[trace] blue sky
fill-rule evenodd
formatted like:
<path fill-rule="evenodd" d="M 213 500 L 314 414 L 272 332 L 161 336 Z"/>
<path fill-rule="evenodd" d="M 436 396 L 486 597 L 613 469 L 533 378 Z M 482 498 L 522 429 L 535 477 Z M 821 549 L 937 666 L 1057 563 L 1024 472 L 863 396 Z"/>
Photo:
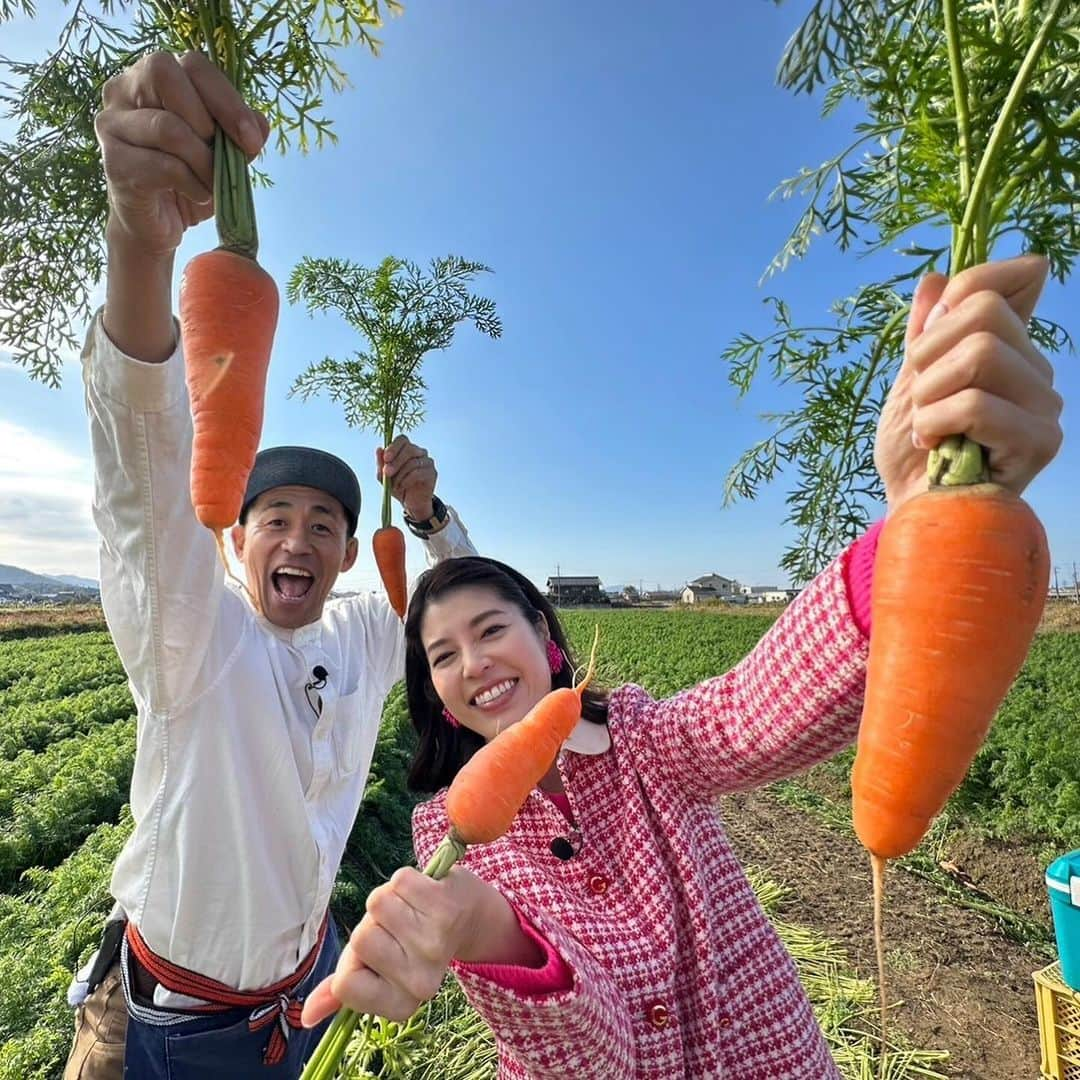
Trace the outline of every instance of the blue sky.
<path fill-rule="evenodd" d="M 895 258 L 866 263 L 821 244 L 806 260 L 763 288 L 757 284 L 798 208 L 767 201 L 777 181 L 834 153 L 850 129 L 851 115 L 820 121 L 817 102 L 776 87 L 776 62 L 807 4 L 694 2 L 665 9 L 600 0 L 592 4 L 414 3 L 384 28 L 384 55 L 349 54 L 353 89 L 328 103 L 341 143 L 324 151 L 264 159 L 276 187 L 257 194 L 262 262 L 282 284 L 301 255 L 342 256 L 370 265 L 391 253 L 421 262 L 451 252 L 485 262 L 496 272 L 479 285 L 497 301 L 505 336 L 494 343 L 464 328 L 450 351 L 428 358 L 428 419 L 412 434 L 439 462 L 441 494 L 460 510 L 479 549 L 509 561 L 541 583 L 550 574 L 598 574 L 606 585 L 676 586 L 711 570 L 753 584 L 784 584 L 777 562 L 792 534 L 784 525 L 784 479 L 753 503 L 722 509 L 723 479 L 740 452 L 766 431 L 758 413 L 788 403 L 767 386 L 737 402 L 719 354 L 738 330 L 767 328 L 766 294 L 782 294 L 802 321 L 820 320 L 830 302 L 895 265 Z M 62 391 L 48 390 L 0 357 L 0 561 L 43 571 L 96 575 L 96 548 L 88 511 L 88 446 L 78 365 L 68 362 Z M 348 429 L 336 405 L 286 398 L 290 382 L 313 359 L 346 355 L 356 344 L 345 324 L 283 307 L 269 382 L 264 443 L 307 442 L 340 454 L 357 466 L 366 498 L 359 531 L 364 542 L 377 523 L 373 433 Z M 1080 463 L 1066 408 L 1066 447 L 1028 494 L 1047 527 L 1055 565 L 1070 579 L 1080 548 L 1072 482 Z M 51 16 L 4 26 L 4 52 L 15 57 L 37 56 L 49 37 Z M 1076 284 L 1050 287 L 1041 311 L 1078 331 Z M 1069 404 L 1080 392 L 1076 357 L 1058 357 L 1058 387 Z M 342 587 L 373 588 L 376 578 L 367 550 Z M 209 223 L 188 235 L 178 263 L 215 241 Z M 28 524 L 17 508 L 36 507 Z M 423 566 L 414 546 L 409 565 Z"/>

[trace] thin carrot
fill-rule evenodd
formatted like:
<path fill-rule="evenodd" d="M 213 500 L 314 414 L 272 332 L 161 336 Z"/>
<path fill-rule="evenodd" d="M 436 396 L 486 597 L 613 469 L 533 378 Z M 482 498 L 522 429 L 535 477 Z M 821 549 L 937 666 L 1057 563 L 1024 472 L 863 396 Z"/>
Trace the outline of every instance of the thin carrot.
<path fill-rule="evenodd" d="M 400 529 L 392 525 L 386 525 L 376 530 L 373 535 L 372 543 L 375 562 L 391 605 L 400 618 L 404 619 L 407 606 L 407 588 L 405 564 L 405 543 L 404 536 Z"/>
<path fill-rule="evenodd" d="M 591 680 L 594 669 L 594 656 L 585 678 L 574 688 L 558 688 L 545 695 L 522 720 L 502 732 L 474 754 L 455 776 L 446 798 L 447 813 L 455 838 L 467 845 L 492 842 L 507 831 L 529 794 L 551 767 L 562 745 L 574 729 L 581 716 L 581 696 Z"/>
<path fill-rule="evenodd" d="M 527 798 L 553 764 L 561 746 L 581 718 L 582 695 L 594 676 L 599 630 L 597 626 L 585 678 L 573 688 L 558 688 L 545 695 L 522 720 L 506 729 L 475 753 L 456 775 L 447 793 L 446 806 L 450 829 L 423 871 L 436 880 L 443 879 L 471 844 L 492 842 L 506 833 Z M 337 1071 L 359 1017 L 353 1010 L 342 1007 L 306 1065 L 300 1080 L 332 1080 Z"/>
<path fill-rule="evenodd" d="M 278 290 L 272 278 L 257 264 L 258 236 L 247 154 L 217 125 L 214 133 L 213 174 L 215 224 L 219 241 L 217 249 L 196 256 L 185 266 L 180 289 L 180 327 L 194 428 L 191 468 L 191 499 L 198 520 L 213 532 L 225 572 L 232 576 L 225 552 L 223 532 L 237 520 L 261 435 L 267 373 L 279 309 Z M 209 56 L 237 89 L 243 91 L 246 69 L 229 0 L 197 3 L 198 24 Z"/>
<path fill-rule="evenodd" d="M 194 256 L 183 272 L 180 291 L 180 326 L 194 428 L 191 468 L 191 499 L 198 521 L 213 531 L 224 562 L 223 531 L 237 520 L 261 435 L 266 378 L 278 312 L 278 291 L 272 278 L 251 257 L 221 248 Z"/>

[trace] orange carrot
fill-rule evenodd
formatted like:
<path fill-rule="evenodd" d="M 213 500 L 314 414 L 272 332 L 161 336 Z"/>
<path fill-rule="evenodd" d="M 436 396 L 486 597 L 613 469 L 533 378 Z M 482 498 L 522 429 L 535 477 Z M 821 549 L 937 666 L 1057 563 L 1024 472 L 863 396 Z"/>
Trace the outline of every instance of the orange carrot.
<path fill-rule="evenodd" d="M 455 776 L 446 798 L 447 813 L 456 837 L 466 845 L 491 842 L 505 833 L 531 791 L 550 769 L 561 746 L 573 731 L 581 715 L 581 695 L 592 679 L 592 662 L 585 678 L 576 688 L 558 688 L 545 695 L 522 720 L 502 732 L 474 754 Z"/>
<path fill-rule="evenodd" d="M 396 526 L 386 525 L 376 530 L 373 535 L 373 552 L 379 573 L 391 605 L 400 618 L 404 618 L 407 606 L 407 591 L 405 561 L 405 542 L 403 533 Z"/>
<path fill-rule="evenodd" d="M 877 549 L 872 594 L 872 626 L 865 701 L 852 780 L 854 825 L 860 840 L 871 854 L 886 860 L 912 851 L 963 778 L 1000 703 L 1024 661 L 1044 605 L 1049 577 L 1049 555 L 1044 530 L 1032 510 L 1016 495 L 991 483 L 934 489 L 911 500 L 886 521 Z"/>
<path fill-rule="evenodd" d="M 261 434 L 266 377 L 279 307 L 278 291 L 272 278 L 250 257 L 220 248 L 195 256 L 184 269 L 180 291 L 180 325 L 194 428 L 191 468 L 191 497 L 198 521 L 213 531 L 224 561 L 223 531 L 237 520 Z"/>
<path fill-rule="evenodd" d="M 872 591 L 872 624 L 865 699 L 852 778 L 853 816 L 856 833 L 871 857 L 874 933 L 879 976 L 880 1038 L 879 1077 L 887 1076 L 887 999 L 883 929 L 885 861 L 913 851 L 967 771 L 1004 696 L 1023 663 L 1043 609 L 1049 578 L 1049 554 L 1043 528 L 1028 505 L 1008 490 L 987 482 L 981 447 L 955 435 L 930 454 L 931 489 L 910 500 L 885 522 L 877 548 Z M 940 487 L 939 465 L 950 474 Z"/>

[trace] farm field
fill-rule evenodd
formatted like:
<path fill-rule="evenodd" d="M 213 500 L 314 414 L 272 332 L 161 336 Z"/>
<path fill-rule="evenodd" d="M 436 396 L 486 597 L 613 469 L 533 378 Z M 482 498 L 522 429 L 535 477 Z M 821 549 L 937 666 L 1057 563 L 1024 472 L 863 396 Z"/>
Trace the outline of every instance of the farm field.
<path fill-rule="evenodd" d="M 1080 739 L 1074 725 L 1080 693 L 1080 634 L 1058 628 L 1042 632 L 966 782 L 922 848 L 889 871 L 886 942 L 894 1027 L 910 1049 L 950 1052 L 944 1061 L 932 1052 L 899 1065 L 894 1078 L 936 1076 L 1007 1080 L 1037 1075 L 1039 1050 L 1030 974 L 1052 957 L 1052 939 L 1041 873 L 1051 857 L 1071 848 L 1080 832 Z M 0 628 L 0 957 L 5 977 L 0 993 L 0 1080 L 58 1077 L 73 1023 L 63 997 L 72 970 L 94 946 L 106 910 L 109 868 L 130 827 L 126 803 L 135 743 L 133 708 L 111 641 L 92 611 L 64 618 L 10 617 Z M 802 778 L 725 799 L 722 810 L 733 843 L 796 958 L 846 1076 L 859 1077 L 869 1058 L 867 1033 L 876 1031 L 868 867 L 850 828 L 847 783 L 849 753 Z M 776 616 L 768 613 L 622 610 L 564 612 L 573 641 L 583 649 L 599 620 L 602 634 L 601 677 L 606 684 L 635 681 L 664 696 L 731 666 L 754 645 Z M 355 920 L 368 890 L 408 856 L 408 797 L 401 794 L 410 738 L 401 695 L 396 691 L 387 706 L 370 785 L 333 898 L 335 913 L 346 926 Z M 411 1063 L 391 1075 L 422 1077 L 491 1076 L 491 1046 L 482 1026 L 456 993 L 447 991 L 432 1005 L 432 1035 L 414 1045 Z M 1070 627 L 1070 614 L 1052 613 L 1054 626 Z"/>

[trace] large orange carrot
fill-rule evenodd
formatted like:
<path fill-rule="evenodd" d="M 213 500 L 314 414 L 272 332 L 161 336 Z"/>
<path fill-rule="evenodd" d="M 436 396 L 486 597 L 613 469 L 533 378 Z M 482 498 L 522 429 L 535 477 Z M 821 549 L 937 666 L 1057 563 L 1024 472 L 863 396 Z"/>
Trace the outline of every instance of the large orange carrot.
<path fill-rule="evenodd" d="M 912 851 L 963 778 L 1000 703 L 1024 661 L 1044 605 L 1049 577 L 1049 556 L 1044 530 L 1027 503 L 995 484 L 984 484 L 934 489 L 909 501 L 884 525 L 876 555 L 872 596 L 872 626 L 865 701 L 852 780 L 854 825 L 860 840 L 872 854 L 886 860 Z"/>
<path fill-rule="evenodd" d="M 374 531 L 372 543 L 375 561 L 391 605 L 400 618 L 404 618 L 407 605 L 407 586 L 405 564 L 405 542 L 403 533 L 396 526 L 386 525 Z"/>
<path fill-rule="evenodd" d="M 1049 578 L 1049 554 L 1044 530 L 1031 509 L 1017 495 L 986 481 L 982 448 L 956 435 L 930 454 L 931 490 L 908 501 L 885 523 L 877 546 L 872 593 L 872 624 L 865 699 L 852 778 L 853 815 L 856 834 L 870 853 L 873 884 L 873 912 L 881 1010 L 879 1076 L 887 1076 L 887 1008 L 883 919 L 885 861 L 913 851 L 967 771 L 1004 696 L 1023 663 L 1043 609 Z M 936 486 L 943 468 L 957 486 Z"/>
<path fill-rule="evenodd" d="M 221 248 L 195 256 L 184 269 L 180 291 L 180 325 L 194 428 L 191 468 L 191 499 L 198 521 L 213 531 L 223 556 L 223 531 L 237 520 L 261 434 L 267 369 L 278 315 L 279 298 L 275 282 L 251 257 Z"/>

